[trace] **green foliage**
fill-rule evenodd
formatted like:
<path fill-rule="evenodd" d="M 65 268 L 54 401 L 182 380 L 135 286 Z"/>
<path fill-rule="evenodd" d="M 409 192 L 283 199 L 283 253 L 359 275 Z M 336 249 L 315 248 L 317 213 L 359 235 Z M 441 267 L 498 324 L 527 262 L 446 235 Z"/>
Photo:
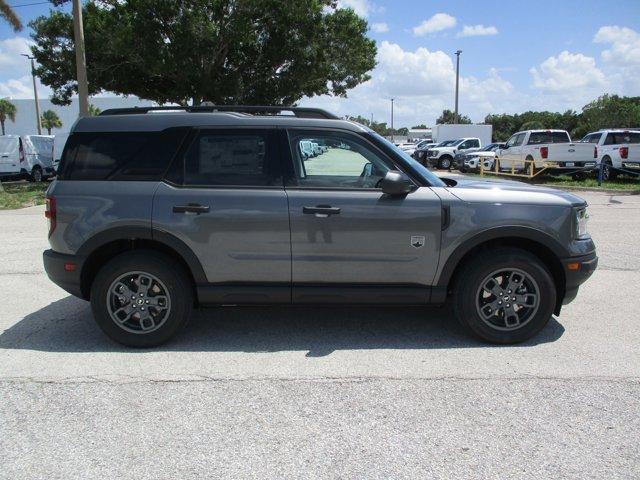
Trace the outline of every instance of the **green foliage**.
<path fill-rule="evenodd" d="M 590 132 L 605 128 L 623 128 L 640 127 L 640 97 L 621 97 L 617 95 L 605 95 L 584 106 L 577 125 L 574 130 L 575 137 L 581 137 Z"/>
<path fill-rule="evenodd" d="M 60 119 L 56 113 L 52 110 L 47 110 L 42 113 L 41 118 L 41 126 L 47 130 L 50 136 L 53 128 L 62 128 L 62 123 Z"/>
<path fill-rule="evenodd" d="M 0 18 L 3 18 L 12 27 L 15 32 L 21 31 L 23 28 L 22 24 L 19 18 L 10 5 L 4 0 L 0 0 Z"/>
<path fill-rule="evenodd" d="M 455 113 L 448 109 L 444 109 L 440 117 L 436 120 L 436 124 L 455 124 Z M 458 117 L 458 124 L 470 124 L 472 123 L 469 117 L 459 114 Z"/>
<path fill-rule="evenodd" d="M 88 110 L 89 114 L 89 116 L 96 116 L 100 115 L 101 111 L 102 110 L 98 107 L 92 104 L 89 104 Z"/>
<path fill-rule="evenodd" d="M 571 134 L 578 122 L 579 116 L 576 112 L 569 110 L 564 113 L 543 111 L 539 112 L 528 111 L 521 114 L 509 115 L 511 114 L 487 115 L 484 122 L 493 125 L 493 137 L 495 141 L 505 141 L 514 133 L 521 130 L 538 129 L 562 129 L 567 130 Z"/>
<path fill-rule="evenodd" d="M 427 129 L 428 127 L 424 124 L 418 124 L 420 125 L 416 125 L 412 127 L 410 128 L 412 129 Z"/>
<path fill-rule="evenodd" d="M 5 135 L 5 121 L 9 120 L 14 123 L 17 111 L 16 106 L 9 101 L 5 99 L 0 99 L 0 123 L 2 135 Z"/>
<path fill-rule="evenodd" d="M 83 6 L 87 63 L 90 95 L 105 91 L 153 100 L 159 103 L 198 104 L 208 101 L 218 104 L 292 104 L 304 96 L 327 94 L 346 96 L 346 91 L 371 78 L 368 73 L 375 65 L 376 46 L 374 41 L 366 37 L 368 24 L 350 9 L 337 8 L 334 0 L 302 0 L 291 2 L 276 0 L 247 0 L 230 2 L 226 0 L 139 0 L 126 2 L 90 0 Z M 39 17 L 30 23 L 34 44 L 32 51 L 39 65 L 36 70 L 43 84 L 53 88 L 53 103 L 68 104 L 76 90 L 72 16 L 64 12 L 51 11 L 49 15 Z"/>

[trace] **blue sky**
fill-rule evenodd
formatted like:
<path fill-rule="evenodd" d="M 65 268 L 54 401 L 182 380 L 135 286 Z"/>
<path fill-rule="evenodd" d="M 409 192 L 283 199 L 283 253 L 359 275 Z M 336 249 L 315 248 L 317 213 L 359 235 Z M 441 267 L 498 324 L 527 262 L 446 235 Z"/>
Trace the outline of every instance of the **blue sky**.
<path fill-rule="evenodd" d="M 442 108 L 452 108 L 454 95 L 454 51 L 461 48 L 461 112 L 470 115 L 474 121 L 481 121 L 487 113 L 516 112 L 532 109 L 565 110 L 569 108 L 578 109 L 588 101 L 604 93 L 640 95 L 640 0 L 601 1 L 597 0 L 561 0 L 554 2 L 457 0 L 440 1 L 414 0 L 340 0 L 340 5 L 350 7 L 368 20 L 371 28 L 369 34 L 378 43 L 378 65 L 372 73 L 372 80 L 349 92 L 348 99 L 318 98 L 304 99 L 302 104 L 323 106 L 341 114 L 361 114 L 385 121 L 389 118 L 389 98 L 396 97 L 396 124 L 422 123 L 432 124 Z M 3 22 L 0 26 L 0 97 L 24 98 L 32 96 L 27 61 L 21 56 L 28 42 L 29 29 L 16 34 Z M 15 8 L 25 23 L 37 16 L 48 13 L 50 4 Z M 8 0 L 13 6 L 33 3 L 39 0 Z M 40 90 L 45 97 L 49 90 L 42 86 Z"/>

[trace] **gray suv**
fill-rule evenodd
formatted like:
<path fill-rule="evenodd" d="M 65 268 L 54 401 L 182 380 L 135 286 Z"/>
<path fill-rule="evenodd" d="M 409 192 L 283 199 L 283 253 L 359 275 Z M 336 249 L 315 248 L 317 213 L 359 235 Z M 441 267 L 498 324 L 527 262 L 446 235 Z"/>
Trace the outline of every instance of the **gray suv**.
<path fill-rule="evenodd" d="M 256 304 L 367 304 L 430 305 L 452 304 L 455 317 L 472 332 L 488 342 L 515 343 L 532 337 L 577 294 L 578 288 L 594 271 L 597 261 L 594 244 L 586 230 L 586 201 L 569 193 L 522 184 L 440 179 L 374 131 L 317 109 L 288 107 L 208 107 L 119 109 L 106 111 L 97 117 L 80 119 L 74 126 L 65 147 L 56 179 L 46 194 L 50 249 L 44 252 L 44 266 L 50 279 L 72 294 L 91 302 L 94 317 L 101 329 L 115 341 L 134 347 L 158 346 L 186 325 L 194 306 Z M 309 140 L 327 147 L 320 156 L 307 157 L 300 146 Z"/>

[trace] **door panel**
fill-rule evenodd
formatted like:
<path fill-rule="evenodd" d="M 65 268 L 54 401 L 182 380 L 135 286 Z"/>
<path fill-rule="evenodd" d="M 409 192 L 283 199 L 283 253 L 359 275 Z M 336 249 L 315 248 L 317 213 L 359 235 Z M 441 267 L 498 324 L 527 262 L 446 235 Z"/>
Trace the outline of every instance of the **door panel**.
<path fill-rule="evenodd" d="M 441 201 L 429 188 L 423 187 L 404 197 L 391 197 L 378 190 L 351 191 L 287 189 L 290 210 L 294 293 L 294 302 L 296 297 L 295 286 L 327 284 L 362 285 L 402 285 L 431 286 L 437 267 L 441 226 Z M 340 213 L 326 216 L 321 214 L 304 213 L 304 207 L 315 207 L 320 205 L 340 208 Z"/>
<path fill-rule="evenodd" d="M 202 265 L 208 284 L 199 286 L 198 293 L 202 303 L 233 303 L 290 302 L 291 276 L 290 237 L 287 196 L 284 189 L 278 153 L 273 131 L 257 130 L 203 129 L 194 135 L 190 145 L 168 172 L 169 181 L 160 183 L 154 197 L 153 212 L 153 229 L 166 231 L 182 240 L 195 254 Z"/>

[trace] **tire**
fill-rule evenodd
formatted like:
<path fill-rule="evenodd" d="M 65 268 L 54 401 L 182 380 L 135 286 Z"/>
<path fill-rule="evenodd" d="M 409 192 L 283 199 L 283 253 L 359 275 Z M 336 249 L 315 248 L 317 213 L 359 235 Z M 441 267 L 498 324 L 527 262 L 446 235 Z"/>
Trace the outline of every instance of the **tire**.
<path fill-rule="evenodd" d="M 32 170 L 32 171 L 29 177 L 29 181 L 36 183 L 41 183 L 44 179 L 44 178 L 42 170 L 39 166 L 35 166 Z"/>
<path fill-rule="evenodd" d="M 118 343 L 131 347 L 143 348 L 156 346 L 166 342 L 181 330 L 188 323 L 193 307 L 193 285 L 186 271 L 177 261 L 161 253 L 149 250 L 142 250 L 123 253 L 115 257 L 102 267 L 93 281 L 90 298 L 95 321 L 105 334 Z M 152 286 L 148 295 L 144 296 L 140 291 L 140 286 L 144 292 L 145 277 L 151 280 Z M 118 282 L 129 289 L 116 291 L 119 287 Z M 127 321 L 116 321 L 118 314 Z M 132 299 L 130 295 L 136 299 L 135 305 Z"/>
<path fill-rule="evenodd" d="M 491 343 L 504 344 L 518 343 L 530 339 L 546 326 L 554 311 L 556 302 L 556 291 L 553 278 L 543 263 L 535 256 L 523 250 L 505 247 L 488 251 L 477 255 L 465 265 L 457 278 L 453 291 L 453 311 L 457 320 L 479 338 Z M 523 303 L 506 303 L 510 278 L 517 288 L 512 291 L 510 299 L 519 297 L 523 299 Z M 502 299 L 482 287 L 491 286 L 491 290 L 501 292 L 505 295 Z M 493 284 L 486 279 L 497 278 L 501 283 L 495 280 Z M 481 315 L 481 310 L 485 312 L 486 318 Z M 506 311 L 511 312 L 507 320 Z M 511 309 L 506 309 L 507 304 Z"/>
<path fill-rule="evenodd" d="M 445 155 L 438 160 L 438 168 L 448 170 L 451 168 L 452 162 L 452 157 Z"/>
<path fill-rule="evenodd" d="M 613 180 L 617 178 L 617 172 L 613 171 L 612 166 L 612 161 L 609 156 L 605 156 L 602 161 L 603 165 L 602 179 L 606 181 L 607 180 Z"/>

